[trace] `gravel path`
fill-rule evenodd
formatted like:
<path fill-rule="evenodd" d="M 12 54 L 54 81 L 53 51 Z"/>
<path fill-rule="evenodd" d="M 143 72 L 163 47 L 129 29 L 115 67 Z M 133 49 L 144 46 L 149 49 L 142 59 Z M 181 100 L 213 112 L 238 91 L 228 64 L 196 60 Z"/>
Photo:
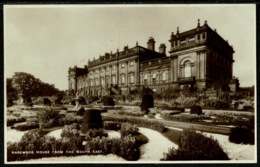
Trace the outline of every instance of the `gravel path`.
<path fill-rule="evenodd" d="M 146 136 L 149 140 L 149 142 L 145 144 L 140 147 L 141 155 L 139 161 L 159 161 L 162 157 L 163 159 L 163 154 L 164 152 L 168 152 L 168 149 L 174 147 L 174 148 L 178 148 L 178 145 L 175 144 L 162 135 L 158 132 L 154 130 L 139 127 L 139 132 Z"/>

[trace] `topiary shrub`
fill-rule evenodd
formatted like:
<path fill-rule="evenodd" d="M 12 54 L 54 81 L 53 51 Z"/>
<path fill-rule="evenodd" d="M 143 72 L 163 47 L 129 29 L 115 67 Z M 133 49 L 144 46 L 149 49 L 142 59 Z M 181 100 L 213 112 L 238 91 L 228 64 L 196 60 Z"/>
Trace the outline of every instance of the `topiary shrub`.
<path fill-rule="evenodd" d="M 149 111 L 149 108 L 153 108 L 154 106 L 154 100 L 153 95 L 148 94 L 144 94 L 142 97 L 142 101 L 140 106 L 141 110 L 141 111 L 145 112 L 146 115 Z"/>
<path fill-rule="evenodd" d="M 85 111 L 84 107 L 81 106 L 76 112 L 76 115 L 81 115 L 82 116 L 83 115 Z"/>
<path fill-rule="evenodd" d="M 180 135 L 179 147 L 176 150 L 175 148 L 169 149 L 169 153 L 164 153 L 164 157 L 160 160 L 229 160 L 228 156 L 227 155 L 222 149 L 219 144 L 217 140 L 216 140 L 211 137 L 207 137 L 202 134 L 197 132 L 193 130 L 184 130 Z"/>
<path fill-rule="evenodd" d="M 50 106 L 51 105 L 51 101 L 47 98 L 43 98 L 43 104 L 45 105 L 49 105 Z"/>
<path fill-rule="evenodd" d="M 100 110 L 96 109 L 88 109 L 84 112 L 81 126 L 81 131 L 82 133 L 86 133 L 89 129 L 98 129 L 103 128 L 103 121 L 102 119 Z"/>
<path fill-rule="evenodd" d="M 108 96 L 103 96 L 101 101 L 102 101 L 104 106 L 114 106 L 115 104 L 115 103 L 112 97 Z"/>
<path fill-rule="evenodd" d="M 191 106 L 190 110 L 190 114 L 194 114 L 201 115 L 202 114 L 202 110 L 201 106 Z"/>
<path fill-rule="evenodd" d="M 255 143 L 254 139 L 255 141 L 254 133 L 250 128 L 244 127 L 238 126 L 240 127 L 237 127 L 231 128 L 231 133 L 229 135 L 229 141 L 237 144 L 242 144 L 240 143 L 247 144 L 253 144 Z"/>
<path fill-rule="evenodd" d="M 61 102 L 63 99 L 63 97 L 60 93 L 57 98 L 54 102 L 54 104 L 62 104 L 62 102 Z"/>

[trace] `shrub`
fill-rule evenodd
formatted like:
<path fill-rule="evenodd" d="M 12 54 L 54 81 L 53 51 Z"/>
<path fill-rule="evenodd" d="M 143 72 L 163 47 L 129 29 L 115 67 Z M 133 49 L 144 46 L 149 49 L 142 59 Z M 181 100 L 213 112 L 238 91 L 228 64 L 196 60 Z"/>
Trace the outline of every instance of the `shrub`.
<path fill-rule="evenodd" d="M 237 127 L 231 128 L 231 133 L 229 135 L 229 141 L 237 144 L 242 144 L 240 143 L 247 144 L 254 144 L 255 142 L 254 140 L 255 136 L 254 138 L 254 133 L 251 129 L 247 127 L 242 127 L 241 126 Z"/>
<path fill-rule="evenodd" d="M 94 128 L 96 129 L 103 128 L 103 121 L 101 115 L 100 110 L 94 109 L 88 109 L 84 112 L 83 117 L 82 123 L 81 130 L 82 133 L 86 133 L 88 129 L 94 129 Z"/>
<path fill-rule="evenodd" d="M 120 129 L 121 127 L 121 123 L 114 121 L 104 121 L 104 129 L 111 130 L 116 130 L 116 131 Z"/>
<path fill-rule="evenodd" d="M 94 102 L 98 100 L 99 98 L 96 96 L 88 96 L 86 100 L 89 104 Z"/>
<path fill-rule="evenodd" d="M 112 97 L 108 96 L 103 96 L 101 101 L 102 101 L 104 106 L 114 106 L 115 104 L 115 103 Z"/>
<path fill-rule="evenodd" d="M 9 107 L 13 105 L 13 99 L 9 98 L 7 98 L 7 107 Z"/>
<path fill-rule="evenodd" d="M 194 114 L 201 115 L 202 113 L 202 108 L 199 106 L 191 106 L 190 110 L 190 114 Z"/>
<path fill-rule="evenodd" d="M 7 148 L 7 161 L 13 161 L 29 159 L 38 158 L 44 157 L 51 156 L 51 154 L 35 154 L 36 151 L 48 151 L 50 152 L 56 148 L 57 142 L 54 137 L 46 136 L 45 135 L 42 131 L 37 129 L 38 130 L 31 130 L 25 133 L 22 138 L 20 142 L 16 143 L 8 143 Z M 27 154 L 14 154 L 12 153 L 16 151 L 20 151 L 27 152 Z M 33 152 L 33 154 L 28 153 L 30 152 Z"/>
<path fill-rule="evenodd" d="M 151 112 L 146 115 L 150 118 L 155 118 L 155 113 L 151 113 Z"/>
<path fill-rule="evenodd" d="M 208 116 L 202 115 L 186 114 L 170 115 L 170 113 L 164 112 L 161 115 L 161 117 L 167 120 L 170 120 L 184 122 L 201 122 L 201 121 L 206 119 L 210 119 L 210 117 Z"/>
<path fill-rule="evenodd" d="M 126 111 L 120 110 L 122 111 L 118 111 L 117 114 L 122 115 L 136 116 L 139 117 L 140 116 L 144 116 L 145 114 L 143 112 L 139 111 Z"/>
<path fill-rule="evenodd" d="M 76 112 L 76 115 L 81 115 L 82 116 L 83 115 L 85 111 L 84 107 L 81 106 Z"/>
<path fill-rule="evenodd" d="M 13 128 L 20 131 L 24 131 L 34 129 L 39 128 L 39 124 L 37 122 L 33 122 L 31 123 L 27 123 L 17 124 L 12 127 Z"/>
<path fill-rule="evenodd" d="M 168 153 L 164 153 L 164 158 L 163 156 L 162 160 L 227 160 L 229 159 L 227 155 L 222 149 L 219 144 L 217 140 L 216 140 L 211 137 L 207 137 L 199 133 L 192 130 L 184 130 L 180 135 L 180 140 L 178 149 L 174 149 L 174 148 L 170 149 Z"/>
<path fill-rule="evenodd" d="M 144 94 L 142 98 L 142 101 L 140 106 L 141 110 L 141 111 L 145 112 L 146 115 L 149 111 L 149 108 L 153 108 L 154 106 L 154 100 L 153 95 L 148 94 Z"/>
<path fill-rule="evenodd" d="M 11 117 L 7 117 L 7 126 L 11 126 L 15 124 L 16 123 L 25 122 L 26 120 L 26 118 L 22 117 L 17 117 L 9 116 Z"/>
<path fill-rule="evenodd" d="M 59 120 L 58 122 L 59 116 L 59 111 L 52 109 L 54 108 L 48 107 L 46 109 L 45 107 L 42 111 L 38 112 L 38 116 L 40 128 L 49 128 L 59 125 Z"/>
<path fill-rule="evenodd" d="M 70 114 L 66 114 L 66 116 L 62 118 L 59 118 L 58 121 L 59 126 L 68 125 L 75 123 L 81 123 L 83 118 L 81 117 L 83 116 L 78 116 L 72 113 L 68 113 Z"/>
<path fill-rule="evenodd" d="M 51 101 L 47 98 L 44 98 L 43 100 L 43 104 L 46 105 L 51 105 Z"/>
<path fill-rule="evenodd" d="M 137 126 L 129 123 L 122 123 L 121 126 L 120 132 L 122 137 L 132 134 L 130 135 L 136 135 L 138 131 L 139 130 Z"/>
<path fill-rule="evenodd" d="M 122 156 L 124 159 L 129 160 L 138 160 L 140 156 L 140 153 L 139 146 L 138 146 L 136 138 L 131 136 L 132 135 L 129 135 L 124 137 L 119 140 L 119 146 L 120 150 L 118 155 Z"/>
<path fill-rule="evenodd" d="M 82 142 L 83 142 L 83 138 L 80 134 L 80 128 L 78 124 L 73 124 L 71 125 L 66 125 L 63 129 L 61 135 L 62 139 L 61 140 L 62 146 L 61 146 L 64 151 L 66 152 L 67 150 L 76 152 L 76 150 L 80 150 L 83 149 Z"/>
<path fill-rule="evenodd" d="M 134 124 L 138 125 L 137 126 L 149 128 L 160 132 L 165 132 L 167 130 L 164 126 L 164 125 L 155 120 L 150 120 L 138 118 L 117 118 L 109 117 L 111 118 L 106 117 L 108 118 L 104 118 L 104 120 L 109 121 L 127 122 Z"/>
<path fill-rule="evenodd" d="M 63 97 L 60 93 L 57 98 L 54 100 L 54 104 L 62 104 L 62 102 L 61 102 L 63 99 Z"/>
<path fill-rule="evenodd" d="M 103 129 L 91 129 L 87 132 L 86 137 L 86 139 L 100 137 L 100 138 L 105 137 L 109 136 L 107 135 L 109 134 L 105 133 Z"/>

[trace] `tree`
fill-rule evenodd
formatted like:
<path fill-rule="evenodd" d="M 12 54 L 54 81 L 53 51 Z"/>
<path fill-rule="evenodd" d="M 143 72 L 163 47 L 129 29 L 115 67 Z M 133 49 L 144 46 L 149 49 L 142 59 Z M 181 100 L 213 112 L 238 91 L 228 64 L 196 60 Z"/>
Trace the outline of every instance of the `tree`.
<path fill-rule="evenodd" d="M 28 97 L 33 96 L 37 96 L 39 93 L 39 89 L 41 84 L 39 79 L 36 79 L 33 75 L 22 72 L 16 72 L 13 77 L 12 80 L 12 85 L 15 89 L 20 95 Z"/>
<path fill-rule="evenodd" d="M 12 80 L 12 86 L 17 92 L 25 103 L 30 97 L 35 96 L 33 97 L 44 96 L 50 96 L 55 95 L 59 93 L 59 90 L 55 88 L 53 87 L 55 86 L 45 83 L 44 83 L 40 80 L 36 78 L 32 75 L 27 73 L 21 72 L 17 72 L 13 75 Z"/>
<path fill-rule="evenodd" d="M 17 93 L 15 89 L 13 88 L 12 84 L 12 80 L 11 78 L 7 78 L 7 90 L 6 88 L 7 94 L 7 106 L 11 106 L 12 105 L 14 100 L 17 100 Z"/>

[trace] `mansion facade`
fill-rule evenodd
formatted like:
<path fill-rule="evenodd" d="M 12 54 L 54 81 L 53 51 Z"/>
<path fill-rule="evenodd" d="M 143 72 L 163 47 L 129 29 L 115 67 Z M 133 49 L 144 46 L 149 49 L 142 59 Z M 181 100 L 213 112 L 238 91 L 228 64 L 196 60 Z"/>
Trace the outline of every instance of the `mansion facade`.
<path fill-rule="evenodd" d="M 166 54 L 166 48 L 165 44 L 160 44 L 159 51 L 155 51 L 155 38 L 149 37 L 146 48 L 137 44 L 133 47 L 125 46 L 123 50 L 115 53 L 106 53 L 97 59 L 89 60 L 83 69 L 76 66 L 68 69 L 68 85 L 69 91 L 85 96 L 100 96 L 108 94 L 112 91 L 117 94 L 126 94 L 133 90 L 139 90 L 144 86 L 151 88 L 157 93 L 161 93 L 169 87 L 178 88 L 188 87 L 200 89 L 209 88 L 217 82 L 222 81 L 228 81 L 229 84 L 235 83 L 233 77 L 232 71 L 233 67 L 233 55 L 234 51 L 232 46 L 226 41 L 215 31 L 208 26 L 207 21 L 201 27 L 198 20 L 197 27 L 188 31 L 180 33 L 178 27 L 176 34 L 172 33 L 169 40 L 171 46 L 168 57 Z M 231 87 L 235 92 L 236 86 Z"/>

